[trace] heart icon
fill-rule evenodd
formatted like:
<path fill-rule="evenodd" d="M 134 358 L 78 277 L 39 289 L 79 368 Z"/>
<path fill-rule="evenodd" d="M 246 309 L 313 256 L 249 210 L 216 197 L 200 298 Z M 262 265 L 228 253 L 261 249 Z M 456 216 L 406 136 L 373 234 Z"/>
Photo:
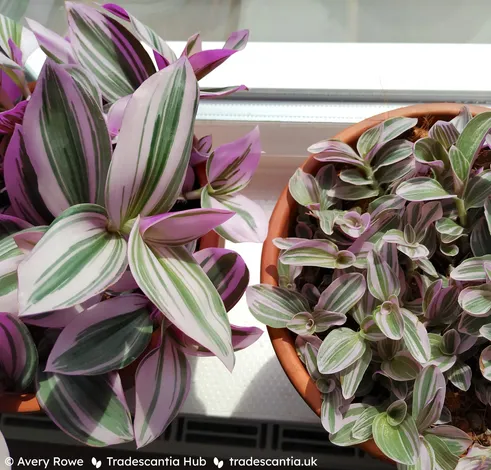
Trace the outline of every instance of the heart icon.
<path fill-rule="evenodd" d="M 98 461 L 94 456 L 91 461 L 92 465 L 98 469 L 101 467 L 102 463 L 99 459 Z"/>
<path fill-rule="evenodd" d="M 220 461 L 216 456 L 213 461 L 214 463 L 219 469 L 223 467 L 224 463 L 221 459 Z"/>

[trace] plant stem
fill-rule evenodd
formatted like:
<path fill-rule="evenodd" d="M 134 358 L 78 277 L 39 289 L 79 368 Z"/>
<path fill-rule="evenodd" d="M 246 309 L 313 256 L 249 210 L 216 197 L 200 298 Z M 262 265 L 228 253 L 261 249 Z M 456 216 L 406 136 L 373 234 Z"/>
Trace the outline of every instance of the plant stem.
<path fill-rule="evenodd" d="M 184 198 L 187 200 L 193 200 L 200 199 L 201 197 L 201 193 L 203 192 L 204 188 L 204 187 L 197 189 L 184 194 Z"/>
<path fill-rule="evenodd" d="M 457 198 L 456 197 L 455 202 L 458 212 L 459 219 L 462 226 L 466 227 L 467 223 L 467 214 L 463 199 Z"/>

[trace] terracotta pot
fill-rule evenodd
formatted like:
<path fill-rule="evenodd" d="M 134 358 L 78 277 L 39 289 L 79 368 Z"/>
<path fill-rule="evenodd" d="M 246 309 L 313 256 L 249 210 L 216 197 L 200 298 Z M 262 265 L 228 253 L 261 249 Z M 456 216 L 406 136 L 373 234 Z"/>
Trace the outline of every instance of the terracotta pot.
<path fill-rule="evenodd" d="M 316 414 L 320 417 L 321 403 L 321 395 L 296 353 L 295 344 L 295 335 L 287 329 L 276 329 L 268 327 L 268 332 L 277 356 L 285 372 L 293 385 L 304 400 Z M 261 283 L 278 286 L 277 262 L 280 250 L 273 245 L 272 240 L 278 237 L 286 237 L 290 235 L 290 228 L 294 222 L 297 204 L 291 196 L 287 185 L 278 200 L 269 223 L 269 232 L 263 247 L 261 265 Z M 462 105 L 453 103 L 438 103 L 434 104 L 420 104 L 398 109 L 369 118 L 344 130 L 334 137 L 354 147 L 361 134 L 368 129 L 389 118 L 396 117 L 412 117 L 420 119 L 418 123 L 421 126 L 423 118 L 433 116 L 442 120 L 450 120 L 459 113 Z M 373 440 L 358 445 L 362 450 L 379 459 L 388 461 L 389 459 L 378 449 Z M 310 156 L 301 167 L 306 172 L 314 175 L 324 164 Z M 488 111 L 490 109 L 477 106 L 468 106 L 473 115 Z"/>
<path fill-rule="evenodd" d="M 42 411 L 40 406 L 34 394 L 23 394 L 7 393 L 0 396 L 0 414 L 5 413 L 33 413 Z M 134 374 L 142 358 L 153 348 L 158 344 L 160 333 L 160 328 L 153 332 L 151 340 L 144 353 L 135 361 L 125 368 L 121 370 L 121 378 L 123 383 L 127 386 L 131 386 L 133 382 Z M 202 249 L 212 247 L 224 247 L 224 239 L 214 231 L 211 231 L 199 239 L 198 245 L 198 249 Z M 196 175 L 201 186 L 207 183 L 205 164 L 201 164 L 196 167 Z"/>

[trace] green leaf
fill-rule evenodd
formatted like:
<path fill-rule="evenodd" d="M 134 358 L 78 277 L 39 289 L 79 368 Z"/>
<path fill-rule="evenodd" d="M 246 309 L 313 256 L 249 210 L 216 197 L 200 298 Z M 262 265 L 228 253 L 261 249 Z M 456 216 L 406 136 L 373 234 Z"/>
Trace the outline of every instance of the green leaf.
<path fill-rule="evenodd" d="M 411 155 L 413 151 L 413 145 L 409 141 L 400 139 L 402 140 L 395 140 L 387 143 L 377 152 L 371 164 L 374 171 L 377 171 L 380 167 L 390 166 L 405 159 Z"/>
<path fill-rule="evenodd" d="M 411 416 L 407 416 L 402 423 L 397 426 L 391 426 L 389 423 L 389 417 L 387 413 L 380 413 L 374 420 L 372 429 L 375 442 L 381 451 L 388 457 L 397 462 L 408 465 L 414 465 L 419 457 L 419 434 L 414 420 Z"/>
<path fill-rule="evenodd" d="M 374 297 L 383 302 L 384 301 L 389 300 L 390 296 L 398 296 L 400 292 L 400 286 L 399 279 L 387 263 L 378 253 L 373 250 L 368 256 L 367 283 L 369 291 Z"/>
<path fill-rule="evenodd" d="M 342 392 L 344 399 L 350 399 L 354 396 L 364 376 L 364 375 L 370 364 L 372 359 L 372 349 L 367 347 L 362 356 L 355 362 L 345 369 L 340 372 L 340 379 Z"/>
<path fill-rule="evenodd" d="M 430 137 L 419 139 L 414 145 L 414 156 L 418 162 L 428 164 L 432 168 L 439 169 L 448 163 L 448 153 L 440 142 Z"/>
<path fill-rule="evenodd" d="M 412 415 L 415 420 L 420 421 L 424 420 L 423 412 L 426 408 L 428 404 L 430 404 L 441 390 L 446 391 L 446 386 L 444 376 L 438 367 L 434 365 L 428 365 L 417 376 L 414 384 L 412 404 Z"/>
<path fill-rule="evenodd" d="M 397 187 L 396 194 L 409 201 L 426 201 L 443 199 L 454 198 L 457 196 L 449 193 L 441 186 L 439 182 L 433 179 L 425 177 L 417 177 L 405 182 Z"/>
<path fill-rule="evenodd" d="M 454 183 L 455 191 L 459 193 L 467 179 L 469 171 L 469 163 L 465 158 L 462 152 L 456 147 L 452 145 L 449 152 L 449 157 L 452 170 L 454 177 Z"/>
<path fill-rule="evenodd" d="M 334 434 L 330 434 L 329 438 L 332 444 L 343 447 L 352 446 L 364 442 L 369 439 L 362 439 L 356 438 L 352 435 L 352 431 L 358 419 L 366 409 L 370 407 L 368 404 L 356 403 L 351 405 L 344 416 L 341 428 Z"/>
<path fill-rule="evenodd" d="M 319 188 L 315 177 L 310 174 L 306 173 L 302 169 L 297 169 L 293 176 L 289 179 L 289 189 L 290 193 L 297 203 L 303 206 L 307 206 L 321 202 L 320 200 Z"/>
<path fill-rule="evenodd" d="M 323 291 L 318 300 L 315 310 L 324 310 L 346 314 L 364 296 L 366 289 L 366 284 L 365 279 L 361 273 L 350 273 L 340 276 L 335 280 Z"/>
<path fill-rule="evenodd" d="M 380 124 L 365 131 L 359 138 L 357 142 L 357 150 L 361 157 L 366 157 L 369 152 L 378 144 L 382 137 L 383 129 L 384 131 L 383 124 Z"/>
<path fill-rule="evenodd" d="M 463 197 L 466 209 L 477 208 L 483 207 L 486 200 L 491 194 L 491 170 L 486 170 L 470 179 Z"/>
<path fill-rule="evenodd" d="M 432 448 L 435 456 L 436 468 L 438 470 L 454 470 L 458 462 L 459 458 L 451 453 L 448 447 L 444 441 L 438 437 L 430 433 L 425 433 L 424 438 Z"/>
<path fill-rule="evenodd" d="M 472 371 L 470 367 L 462 361 L 458 360 L 452 368 L 448 372 L 448 378 L 453 385 L 463 391 L 468 391 L 470 387 L 471 383 L 472 375 Z"/>
<path fill-rule="evenodd" d="M 384 361 L 381 366 L 382 371 L 393 380 L 398 381 L 408 381 L 416 378 L 421 369 L 420 364 L 415 360 L 405 351 L 400 351 L 389 361 Z"/>
<path fill-rule="evenodd" d="M 367 178 L 363 173 L 356 169 L 347 169 L 349 170 L 344 170 L 340 172 L 339 177 L 340 180 L 346 183 L 357 186 L 364 186 L 373 184 L 373 180 L 371 178 Z"/>
<path fill-rule="evenodd" d="M 372 427 L 375 417 L 380 413 L 376 408 L 372 406 L 368 406 L 360 415 L 356 421 L 351 432 L 352 436 L 357 439 L 362 439 L 364 442 L 372 437 Z"/>

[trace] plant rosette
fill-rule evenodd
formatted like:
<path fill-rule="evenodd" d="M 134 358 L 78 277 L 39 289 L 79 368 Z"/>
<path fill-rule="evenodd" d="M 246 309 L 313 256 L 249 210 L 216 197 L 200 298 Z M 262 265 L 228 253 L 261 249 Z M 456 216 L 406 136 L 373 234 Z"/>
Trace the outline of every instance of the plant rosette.
<path fill-rule="evenodd" d="M 359 445 L 376 457 L 395 462 L 400 470 L 444 470 L 489 468 L 480 462 L 490 461 L 491 405 L 491 157 L 491 112 L 483 108 L 468 108 L 446 103 L 403 108 L 368 120 L 349 128 L 335 138 L 312 145 L 308 150 L 313 154 L 302 168 L 295 172 L 275 208 L 263 251 L 261 284 L 247 288 L 247 300 L 252 315 L 267 326 L 278 358 L 295 387 L 320 418 L 332 443 L 341 446 Z"/>
<path fill-rule="evenodd" d="M 179 58 L 157 34 L 114 3 L 96 7 L 66 2 L 69 31 L 65 39 L 30 20 L 28 29 L 0 16 L 1 94 L 0 134 L 3 121 L 13 124 L 3 135 L 1 151 L 5 199 L 0 217 L 0 398 L 4 412 L 43 410 L 67 435 L 89 446 L 104 446 L 133 441 L 141 448 L 159 437 L 181 409 L 191 386 L 190 356 L 215 356 L 231 371 L 235 364 L 235 353 L 251 345 L 262 335 L 259 328 L 231 325 L 227 314 L 243 295 L 250 279 L 244 260 L 234 251 L 217 246 L 220 237 L 236 242 L 263 242 L 268 223 L 260 207 L 240 193 L 252 179 L 262 153 L 258 128 L 234 142 L 214 147 L 210 136 L 199 138 L 194 134 L 198 101 L 245 89 L 244 85 L 216 90 L 201 89 L 197 81 L 247 44 L 248 31 L 237 31 L 230 36 L 222 50 L 202 51 L 199 34 L 192 37 Z M 35 86 L 24 70 L 24 47 L 33 42 L 48 55 Z M 16 102 L 23 103 L 22 113 L 11 119 Z M 3 438 L 1 452 L 9 456 Z"/>

